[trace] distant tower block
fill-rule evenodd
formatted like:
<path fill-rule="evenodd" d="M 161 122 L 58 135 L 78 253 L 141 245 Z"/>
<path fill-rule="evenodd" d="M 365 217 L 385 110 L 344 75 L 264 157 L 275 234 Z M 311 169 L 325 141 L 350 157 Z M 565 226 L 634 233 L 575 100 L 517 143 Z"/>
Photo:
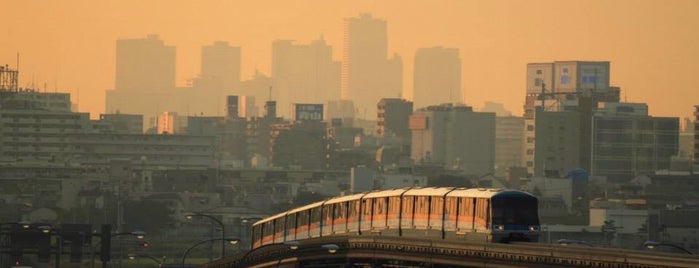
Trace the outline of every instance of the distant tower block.
<path fill-rule="evenodd" d="M 276 118 L 276 101 L 270 101 L 272 100 L 265 102 L 265 106 L 266 116 L 268 118 Z"/>
<path fill-rule="evenodd" d="M 239 116 L 239 97 L 236 95 L 231 95 L 227 97 L 227 117 L 230 118 L 238 118 Z"/>

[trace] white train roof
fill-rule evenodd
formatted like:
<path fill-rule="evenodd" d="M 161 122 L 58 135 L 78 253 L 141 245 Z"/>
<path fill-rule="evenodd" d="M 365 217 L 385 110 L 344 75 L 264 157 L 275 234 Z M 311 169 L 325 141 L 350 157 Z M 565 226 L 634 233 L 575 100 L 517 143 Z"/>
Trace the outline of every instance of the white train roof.
<path fill-rule="evenodd" d="M 266 222 L 273 221 L 273 220 L 278 218 L 283 217 L 287 214 L 287 211 L 284 211 L 284 212 L 276 214 L 272 216 L 265 218 L 262 219 L 254 223 L 253 225 L 257 225 L 262 224 Z"/>
<path fill-rule="evenodd" d="M 447 193 L 451 191 L 456 188 L 450 187 L 427 187 L 423 188 L 415 188 L 407 190 L 404 194 L 404 196 L 408 195 L 409 196 L 443 196 Z"/>
<path fill-rule="evenodd" d="M 503 189 L 481 188 L 471 188 L 469 189 L 461 189 L 450 192 L 447 196 L 454 197 L 464 197 L 485 198 L 490 198 L 499 193 L 507 191 Z"/>
<path fill-rule="evenodd" d="M 318 201 L 304 206 L 293 209 L 289 211 L 288 210 L 288 214 L 291 214 L 306 210 L 316 207 L 318 207 L 322 205 L 325 201 Z"/>
<path fill-rule="evenodd" d="M 324 204 L 327 205 L 327 204 L 331 204 L 349 201 L 356 200 L 360 199 L 361 198 L 368 193 L 356 193 L 358 194 L 344 195 L 346 196 L 335 197 L 326 201 Z"/>
<path fill-rule="evenodd" d="M 371 192 L 367 194 L 366 194 L 365 198 L 376 198 L 392 196 L 398 196 L 411 189 L 409 188 L 400 188 L 396 189 L 387 190 Z"/>

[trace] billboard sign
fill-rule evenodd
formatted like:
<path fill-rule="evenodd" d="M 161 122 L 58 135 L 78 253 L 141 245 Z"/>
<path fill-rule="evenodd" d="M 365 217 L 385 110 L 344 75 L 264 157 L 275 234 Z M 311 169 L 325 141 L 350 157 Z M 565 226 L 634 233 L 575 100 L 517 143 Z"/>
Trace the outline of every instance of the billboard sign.
<path fill-rule="evenodd" d="M 295 109 L 295 119 L 302 121 L 323 121 L 323 104 L 296 104 Z"/>

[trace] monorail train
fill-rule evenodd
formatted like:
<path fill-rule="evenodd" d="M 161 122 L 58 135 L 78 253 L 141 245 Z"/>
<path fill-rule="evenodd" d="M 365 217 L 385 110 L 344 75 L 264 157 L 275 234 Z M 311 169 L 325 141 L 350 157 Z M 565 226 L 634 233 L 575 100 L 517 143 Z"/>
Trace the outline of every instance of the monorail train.
<path fill-rule="evenodd" d="M 386 235 L 431 237 L 441 239 L 456 239 L 498 242 L 521 241 L 537 241 L 540 231 L 537 198 L 529 193 L 513 190 L 473 188 L 433 187 L 410 188 L 374 191 L 336 197 L 293 209 L 258 221 L 252 226 L 252 249 L 266 245 L 326 236 L 349 235 Z"/>

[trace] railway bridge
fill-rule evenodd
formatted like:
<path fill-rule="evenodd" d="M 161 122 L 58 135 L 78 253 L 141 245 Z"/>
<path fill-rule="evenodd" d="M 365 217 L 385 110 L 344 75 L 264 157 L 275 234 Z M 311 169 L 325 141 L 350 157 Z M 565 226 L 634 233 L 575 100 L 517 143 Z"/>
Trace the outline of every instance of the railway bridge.
<path fill-rule="evenodd" d="M 326 237 L 268 245 L 243 253 L 202 265 L 207 268 L 250 267 L 424 267 L 601 267 L 647 268 L 668 267 L 699 267 L 699 258 L 693 255 L 662 253 L 648 251 L 593 247 L 582 245 L 570 245 L 566 246 L 536 243 L 513 243 L 509 244 L 469 242 L 452 240 L 435 240 L 415 238 L 380 236 L 340 236 Z"/>

